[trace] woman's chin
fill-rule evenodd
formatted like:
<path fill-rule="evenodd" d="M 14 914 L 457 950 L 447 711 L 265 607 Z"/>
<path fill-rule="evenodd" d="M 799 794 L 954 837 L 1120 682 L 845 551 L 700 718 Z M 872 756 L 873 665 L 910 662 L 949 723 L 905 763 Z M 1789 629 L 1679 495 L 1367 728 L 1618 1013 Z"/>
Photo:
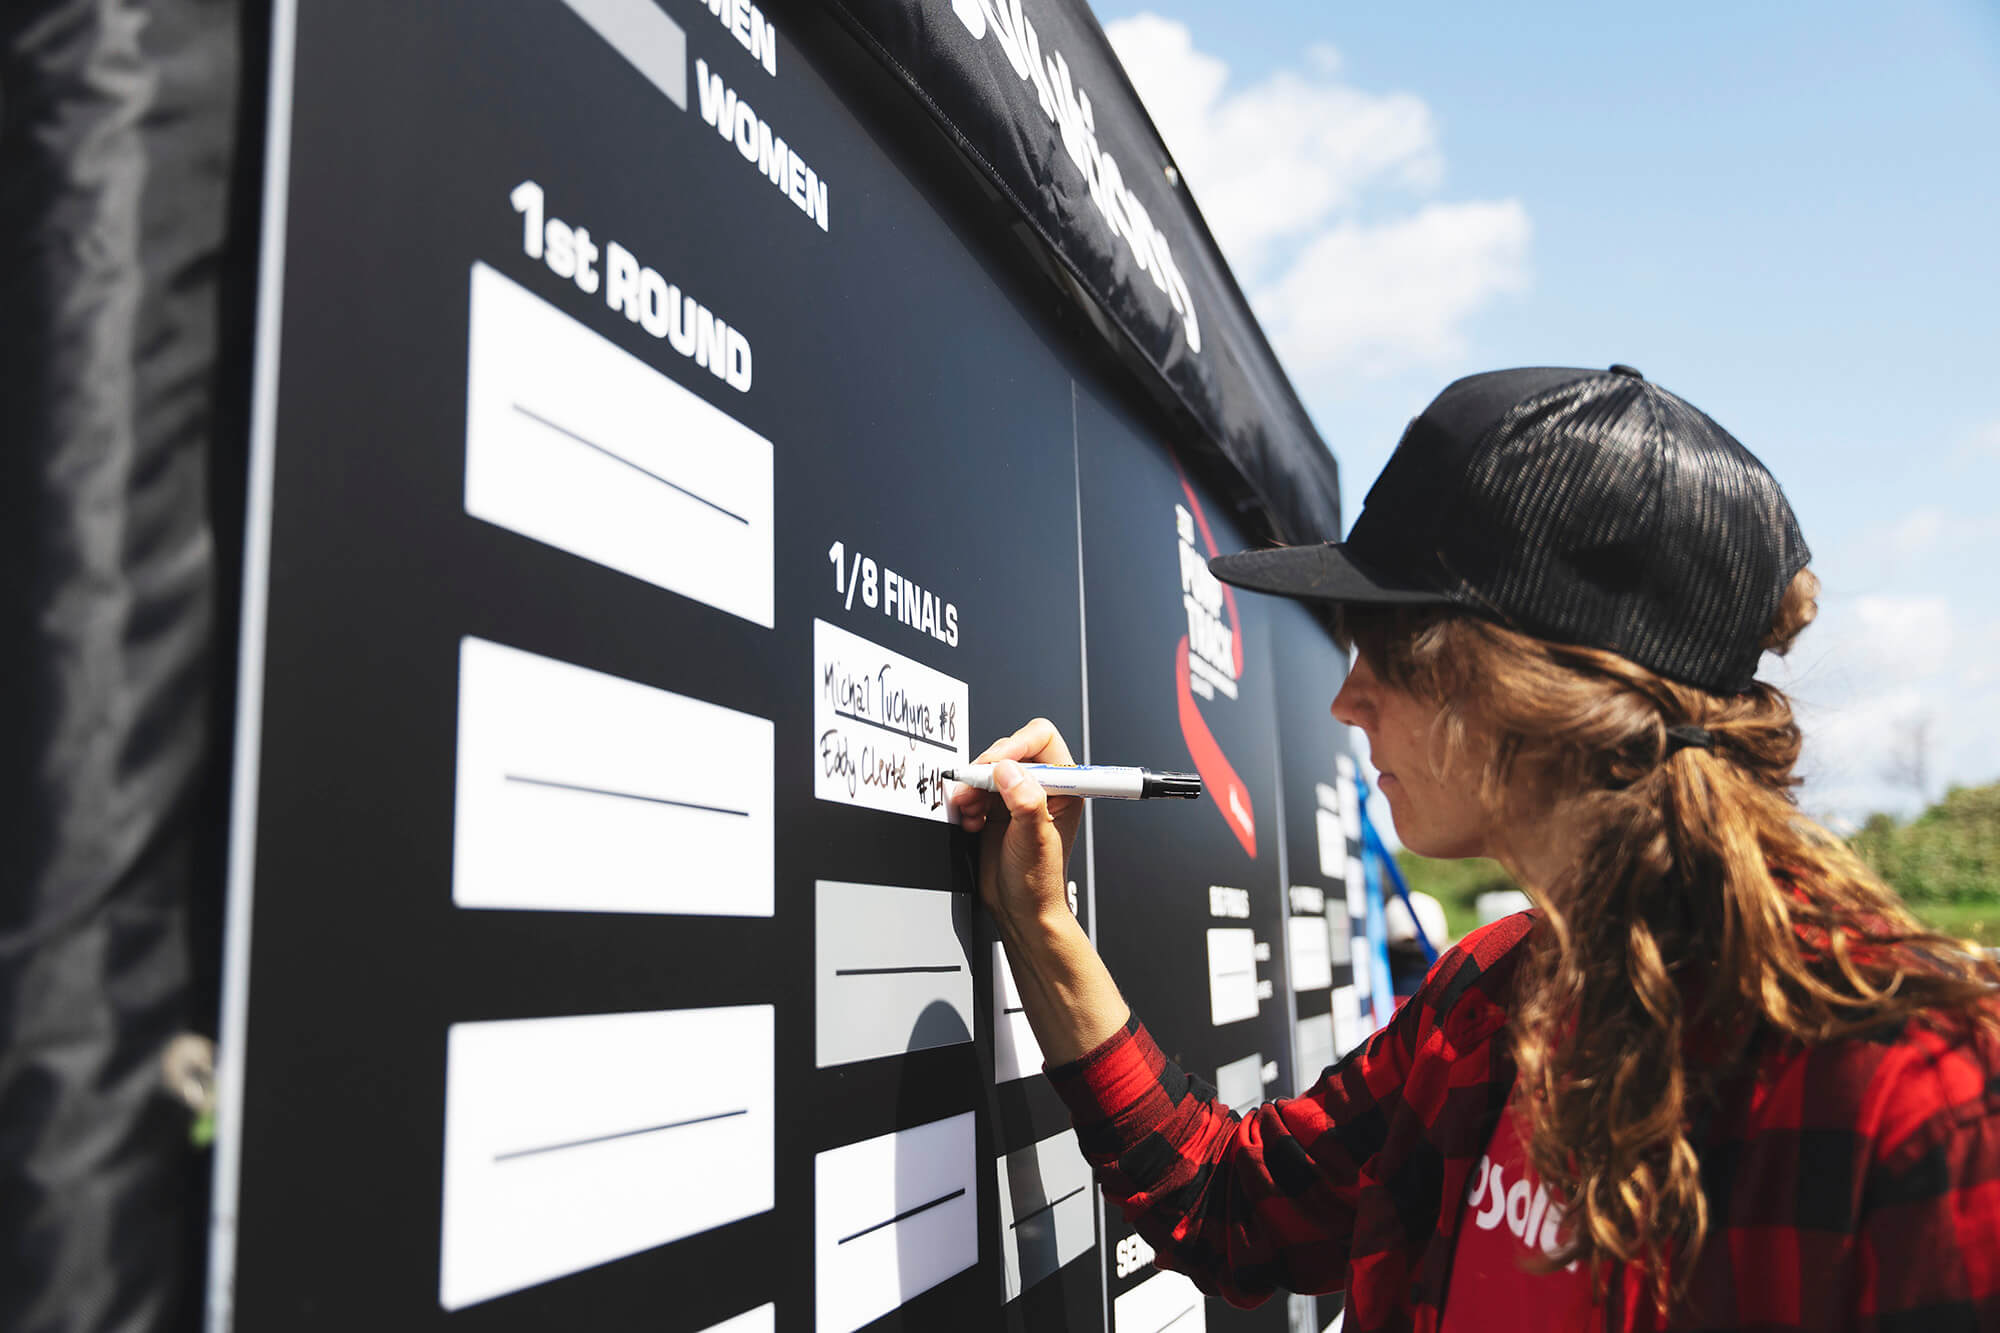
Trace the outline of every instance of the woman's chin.
<path fill-rule="evenodd" d="M 1421 856 L 1433 856 L 1426 846 L 1433 840 L 1426 836 L 1427 831 L 1412 820 L 1404 813 L 1397 810 L 1395 804 L 1390 802 L 1389 822 L 1396 839 L 1403 848 Z"/>
<path fill-rule="evenodd" d="M 1479 840 L 1452 832 L 1420 827 L 1406 828 L 1405 821 L 1394 819 L 1392 811 L 1392 821 L 1398 838 L 1404 849 L 1424 858 L 1439 860 L 1459 860 L 1490 855 L 1489 851 Z"/>

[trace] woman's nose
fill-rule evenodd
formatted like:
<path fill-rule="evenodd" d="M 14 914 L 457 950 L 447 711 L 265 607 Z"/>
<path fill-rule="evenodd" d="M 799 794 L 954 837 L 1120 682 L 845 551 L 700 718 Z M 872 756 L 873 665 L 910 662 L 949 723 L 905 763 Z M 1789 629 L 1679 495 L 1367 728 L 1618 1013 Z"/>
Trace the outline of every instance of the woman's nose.
<path fill-rule="evenodd" d="M 1372 698 L 1373 676 L 1365 661 L 1357 655 L 1356 659 L 1331 705 L 1331 713 L 1335 720 L 1349 726 L 1365 728 L 1372 719 Z"/>

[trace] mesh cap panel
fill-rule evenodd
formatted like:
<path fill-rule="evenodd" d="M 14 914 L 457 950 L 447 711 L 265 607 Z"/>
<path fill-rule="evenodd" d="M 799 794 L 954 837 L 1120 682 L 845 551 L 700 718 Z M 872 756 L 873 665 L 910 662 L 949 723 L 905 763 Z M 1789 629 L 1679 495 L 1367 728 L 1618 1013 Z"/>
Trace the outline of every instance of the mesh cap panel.
<path fill-rule="evenodd" d="M 1778 483 L 1753 455 L 1705 414 L 1624 366 L 1609 371 L 1535 367 L 1468 377 L 1451 385 L 1413 422 L 1369 494 L 1347 542 L 1289 552 L 1259 552 L 1251 586 L 1304 598 L 1344 588 L 1333 600 L 1409 601 L 1398 589 L 1419 589 L 1547 640 L 1606 648 L 1669 678 L 1722 694 L 1741 691 L 1753 681 L 1765 636 L 1789 582 L 1810 559 L 1806 545 Z M 1222 557 L 1212 565 L 1220 577 L 1253 574 L 1247 556 Z"/>

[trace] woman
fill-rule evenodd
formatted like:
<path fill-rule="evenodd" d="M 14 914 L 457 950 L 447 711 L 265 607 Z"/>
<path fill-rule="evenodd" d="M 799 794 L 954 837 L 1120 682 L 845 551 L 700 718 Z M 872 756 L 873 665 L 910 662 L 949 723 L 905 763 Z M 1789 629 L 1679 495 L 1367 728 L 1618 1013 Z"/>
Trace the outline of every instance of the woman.
<path fill-rule="evenodd" d="M 1753 676 L 1764 651 L 1783 653 L 1813 617 L 1816 582 L 1789 506 L 1765 468 L 1709 418 L 1623 367 L 1501 371 L 1455 382 L 1410 426 L 1345 543 L 1223 556 L 1211 568 L 1239 586 L 1332 604 L 1356 659 L 1331 711 L 1366 734 L 1401 841 L 1422 855 L 1499 858 L 1530 891 L 1537 909 L 1481 929 L 1446 956 L 1393 1022 L 1299 1097 L 1238 1117 L 1167 1061 L 1129 1010 L 1065 904 L 1066 860 L 1079 815 L 1074 803 L 1048 799 L 1017 762 L 1070 763 L 1064 740 L 1039 719 L 988 749 L 999 792 L 956 794 L 967 828 L 985 828 L 981 893 L 999 925 L 1027 1012 L 1103 1185 L 1170 1266 L 1235 1304 L 1253 1304 L 1277 1289 L 1347 1292 L 1347 1329 L 2000 1329 L 2000 1057 L 1992 965 L 1916 924 L 1892 893 L 1791 803 L 1800 736 L 1784 694 Z"/>

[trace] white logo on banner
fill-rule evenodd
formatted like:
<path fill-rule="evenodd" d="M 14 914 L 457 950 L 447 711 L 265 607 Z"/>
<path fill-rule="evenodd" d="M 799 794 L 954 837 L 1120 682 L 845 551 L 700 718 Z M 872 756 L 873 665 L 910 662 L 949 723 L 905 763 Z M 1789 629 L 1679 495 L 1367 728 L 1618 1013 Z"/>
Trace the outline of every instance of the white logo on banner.
<path fill-rule="evenodd" d="M 1189 352 L 1200 353 L 1202 343 L 1199 323 L 1187 282 L 1179 270 L 1168 241 L 1126 179 L 1118 161 L 1098 144 L 1093 105 L 1087 90 L 1075 86 L 1069 65 L 1060 51 L 1044 51 L 1034 24 L 1023 15 L 1021 0 L 952 0 L 952 10 L 975 43 L 992 34 L 1018 79 L 1033 84 L 1041 111 L 1056 128 L 1066 154 L 1081 175 L 1107 227 L 1126 242 L 1135 267 L 1149 275 L 1182 320 Z"/>

